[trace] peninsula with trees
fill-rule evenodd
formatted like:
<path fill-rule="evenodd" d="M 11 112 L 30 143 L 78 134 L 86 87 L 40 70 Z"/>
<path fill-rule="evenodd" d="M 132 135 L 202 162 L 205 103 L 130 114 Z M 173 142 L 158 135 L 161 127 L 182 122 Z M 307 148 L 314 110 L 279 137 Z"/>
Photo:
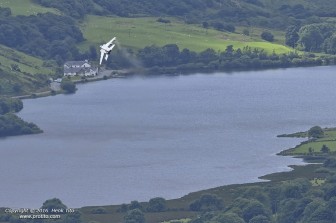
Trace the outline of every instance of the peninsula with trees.
<path fill-rule="evenodd" d="M 20 99 L 8 98 L 1 97 L 0 100 L 0 137 L 20 135 L 27 134 L 35 134 L 40 133 L 43 131 L 42 130 L 38 128 L 35 124 L 26 122 L 24 121 L 14 113 L 18 112 L 23 108 L 23 104 L 21 100 Z"/>

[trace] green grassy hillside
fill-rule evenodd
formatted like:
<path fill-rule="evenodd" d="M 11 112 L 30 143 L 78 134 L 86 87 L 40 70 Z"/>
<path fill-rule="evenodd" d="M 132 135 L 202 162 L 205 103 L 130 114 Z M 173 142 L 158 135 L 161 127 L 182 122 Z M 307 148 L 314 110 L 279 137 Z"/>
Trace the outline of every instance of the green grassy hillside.
<path fill-rule="evenodd" d="M 31 56 L 10 48 L 0 45 L 0 54 L 1 68 L 6 70 L 10 69 L 10 65 L 13 64 L 18 64 L 20 68 L 24 71 L 28 73 L 34 74 L 41 73 L 50 74 L 51 72 L 49 68 L 43 67 L 43 60 Z"/>
<path fill-rule="evenodd" d="M 34 15 L 38 13 L 45 13 L 50 12 L 58 14 L 58 11 L 52 8 L 47 8 L 34 3 L 30 0 L 2 0 L 0 3 L 0 7 L 6 8 L 5 7 L 12 9 L 11 10 L 13 15 L 23 15 L 27 16 L 30 15 Z"/>
<path fill-rule="evenodd" d="M 138 49 L 154 44 L 160 46 L 167 44 L 173 43 L 177 44 L 180 48 L 188 48 L 195 51 L 201 51 L 210 48 L 217 50 L 225 50 L 226 46 L 232 45 L 236 48 L 242 48 L 246 46 L 265 49 L 268 52 L 285 53 L 291 51 L 291 49 L 279 43 L 283 43 L 284 33 L 279 31 L 276 32 L 276 38 L 275 43 L 266 42 L 260 39 L 260 33 L 264 30 L 256 28 L 252 29 L 251 36 L 246 36 L 240 33 L 242 29 L 241 27 L 236 33 L 222 32 L 212 29 L 207 30 L 197 25 L 186 24 L 175 19 L 169 18 L 172 22 L 168 24 L 157 22 L 157 18 L 152 17 L 132 18 L 119 18 L 95 16 L 89 15 L 85 20 L 81 27 L 83 33 L 87 41 L 80 45 L 82 49 L 87 49 L 90 44 L 98 45 L 108 40 L 116 35 L 121 45 L 129 48 Z"/>
<path fill-rule="evenodd" d="M 43 66 L 43 61 L 41 60 L 23 53 L 4 46 L 0 44 L 0 71 L 1 75 L 0 82 L 0 94 L 5 95 L 9 95 L 18 93 L 21 94 L 25 94 L 33 92 L 39 90 L 44 90 L 48 89 L 47 81 L 49 76 L 54 73 L 53 68 L 48 68 Z M 19 86 L 15 90 L 13 86 Z M 17 92 L 14 91 L 17 90 Z"/>

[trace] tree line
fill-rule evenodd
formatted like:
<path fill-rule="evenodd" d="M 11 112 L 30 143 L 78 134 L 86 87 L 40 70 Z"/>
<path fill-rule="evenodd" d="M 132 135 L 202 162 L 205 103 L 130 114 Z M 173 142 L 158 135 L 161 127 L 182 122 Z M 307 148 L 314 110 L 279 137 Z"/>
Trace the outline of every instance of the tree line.
<path fill-rule="evenodd" d="M 315 24 L 311 24 L 302 26 L 288 26 L 286 33 L 286 44 L 289 46 L 310 52 L 321 52 L 329 54 L 336 54 L 336 26 L 331 23 L 317 23 Z"/>
<path fill-rule="evenodd" d="M 246 69 L 255 69 L 280 67 L 306 66 L 328 64 L 333 64 L 336 62 L 336 58 L 331 56 L 323 58 L 318 58 L 311 54 L 303 55 L 293 51 L 285 54 L 268 53 L 261 49 L 253 48 L 247 46 L 241 49 L 240 48 L 234 49 L 232 45 L 230 45 L 223 51 L 218 52 L 212 49 L 207 49 L 201 52 L 195 52 L 188 49 L 180 50 L 176 44 L 169 44 L 162 47 L 152 45 L 138 51 L 136 57 L 141 61 L 143 66 L 147 68 L 150 68 L 155 71 L 162 70 L 177 72 L 177 71 L 210 70 L 223 70 Z"/>

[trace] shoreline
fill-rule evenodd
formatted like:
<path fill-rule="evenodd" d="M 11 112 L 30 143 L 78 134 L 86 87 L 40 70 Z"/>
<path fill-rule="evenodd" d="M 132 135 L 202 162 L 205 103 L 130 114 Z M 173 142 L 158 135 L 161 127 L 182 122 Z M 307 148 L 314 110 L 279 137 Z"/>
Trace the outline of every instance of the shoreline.
<path fill-rule="evenodd" d="M 225 203 L 226 206 L 233 202 L 240 193 L 248 188 L 261 187 L 259 188 L 271 187 L 280 183 L 287 181 L 295 180 L 300 178 L 311 179 L 317 179 L 322 176 L 314 172 L 323 165 L 321 164 L 315 164 L 304 160 L 304 165 L 287 165 L 292 169 L 289 171 L 284 171 L 267 174 L 257 178 L 264 181 L 246 183 L 230 184 L 191 192 L 181 197 L 166 200 L 167 206 L 167 210 L 162 212 L 154 213 L 144 211 L 146 218 L 150 219 L 147 223 L 168 222 L 173 220 L 178 222 L 178 219 L 194 219 L 198 217 L 200 213 L 199 212 L 191 211 L 189 208 L 189 204 L 205 194 L 209 194 L 221 197 Z M 120 211 L 123 204 L 93 206 L 84 206 L 77 209 L 83 213 L 83 218 L 89 221 L 87 222 L 103 219 L 102 223 L 109 222 L 122 222 L 125 212 Z M 98 209 L 106 210 L 106 212 L 97 218 L 98 215 L 92 213 Z M 139 204 L 143 207 L 148 206 L 148 201 L 143 202 L 139 200 Z M 303 157 L 295 157 L 299 159 Z M 281 155 L 277 154 L 275 155 L 279 156 Z"/>
<path fill-rule="evenodd" d="M 220 72 L 230 74 L 234 72 L 255 71 L 262 71 L 284 69 L 298 68 L 317 67 L 321 67 L 336 66 L 332 64 L 322 64 L 320 65 L 294 66 L 268 67 L 261 68 L 257 68 L 229 69 L 224 69 L 224 70 L 206 67 L 198 67 L 194 69 L 182 69 L 175 67 L 165 67 L 159 68 L 155 67 L 147 68 L 140 68 L 117 70 L 103 70 L 111 73 L 109 75 L 105 75 L 98 77 L 99 73 L 96 77 L 90 77 L 79 80 L 72 81 L 76 84 L 83 84 L 93 82 L 100 81 L 117 78 L 125 78 L 130 77 L 136 74 L 139 74 L 150 77 L 157 76 L 168 76 L 189 75 L 196 72 L 197 73 L 211 74 Z M 60 94 L 67 94 L 64 90 L 54 91 L 49 87 L 50 90 L 46 91 L 38 92 L 32 92 L 29 94 L 8 96 L 12 98 L 25 99 L 32 99 L 44 97 L 53 96 Z"/>
<path fill-rule="evenodd" d="M 118 71 L 116 70 L 107 70 L 111 72 L 110 73 L 109 75 L 105 75 L 101 77 L 97 77 L 93 79 L 89 78 L 84 80 L 77 80 L 73 81 L 74 83 L 79 84 L 83 84 L 105 80 L 107 80 L 117 78 L 127 78 L 135 74 L 134 70 L 130 70 L 118 73 Z M 300 166 L 305 166 L 311 164 L 310 162 L 305 161 L 304 157 L 294 156 L 290 157 L 302 159 L 304 163 L 301 165 L 287 165 L 287 167 L 291 168 L 291 170 L 285 171 L 275 172 L 267 174 L 261 176 L 257 176 L 256 180 L 262 180 L 273 181 L 267 177 L 276 174 L 288 173 L 294 171 L 295 171 L 295 167 Z M 33 95 L 27 95 L 17 96 L 23 99 L 36 99 L 41 97 L 54 96 L 58 94 L 67 94 L 63 91 L 60 91 L 55 94 L 51 94 L 52 91 L 47 91 L 45 92 L 35 93 L 40 95 L 33 97 L 31 96 Z M 214 189 L 227 186 L 233 185 L 237 185 L 254 184 L 262 183 L 264 182 L 257 181 L 256 182 L 244 183 L 233 184 L 221 185 L 211 188 L 208 188 L 203 190 L 190 192 L 191 193 L 197 193 L 201 191 L 213 190 Z M 268 68 L 264 69 L 260 69 L 252 70 L 253 71 L 259 71 L 283 69 L 288 69 L 288 68 Z M 285 156 L 281 154 L 281 153 L 288 150 L 289 149 L 285 149 L 276 154 L 277 155 Z M 208 73 L 218 72 L 222 72 L 231 73 L 228 71 L 212 71 Z M 169 76 L 169 74 L 162 74 L 161 73 L 157 75 L 160 76 Z M 183 198 L 183 197 L 189 195 L 187 194 L 179 198 L 175 198 L 172 200 Z M 237 70 L 233 71 L 230 72 L 236 72 L 245 71 L 243 70 Z M 300 67 L 289 67 L 290 70 L 290 68 L 303 68 L 302 66 Z M 320 66 L 311 66 L 314 67 L 319 67 L 324 66 L 322 65 Z M 189 74 L 185 73 L 181 75 L 187 75 Z M 147 74 L 149 77 L 155 75 L 149 75 Z M 324 65 L 326 66 L 333 66 L 331 65 Z M 80 208 L 83 208 L 87 206 L 84 206 Z M 180 74 L 175 74 L 178 75 Z"/>
<path fill-rule="evenodd" d="M 294 179 L 296 178 L 295 174 L 299 173 L 300 174 L 304 169 L 308 168 L 309 170 L 313 170 L 320 167 L 322 163 L 316 163 L 312 161 L 306 160 L 305 157 L 299 156 L 291 156 L 293 158 L 302 160 L 302 165 L 286 165 L 291 169 L 287 171 L 282 171 L 270 173 L 256 177 L 259 181 L 243 183 L 239 183 L 227 184 L 199 190 L 191 192 L 180 197 L 176 198 L 168 199 L 167 202 L 170 202 L 180 200 L 184 200 L 188 198 L 188 197 L 192 197 L 198 194 L 211 193 L 216 193 L 216 191 L 225 190 L 223 189 L 237 187 L 242 187 L 254 185 L 262 185 L 275 183 L 280 182 L 284 180 L 288 180 L 289 178 Z M 114 204 L 110 205 L 87 206 L 84 206 L 78 209 L 94 208 L 101 207 L 119 207 L 123 204 Z M 281 156 L 285 157 L 285 155 L 281 155 L 280 153 L 277 153 L 276 156 Z M 138 201 L 141 203 L 148 203 L 148 201 Z M 280 152 L 288 150 L 284 149 Z M 287 157 L 291 155 L 286 155 Z"/>
<path fill-rule="evenodd" d="M 172 199 L 168 200 L 168 202 L 187 199 L 190 197 L 193 197 L 199 194 L 208 192 L 212 193 L 221 190 L 229 188 L 239 187 L 243 187 L 251 185 L 266 185 L 264 184 L 279 182 L 279 180 L 274 179 L 270 179 L 275 175 L 281 175 L 285 177 L 283 178 L 293 177 L 287 174 L 292 173 L 296 171 L 300 170 L 305 167 L 308 166 L 314 169 L 315 166 L 310 165 L 311 163 L 306 161 L 306 163 L 302 165 L 292 166 L 287 166 L 293 169 L 292 170 L 286 171 L 277 172 L 268 174 L 258 177 L 258 179 L 265 180 L 269 180 L 266 182 L 255 182 L 249 183 L 233 184 L 223 185 L 216 187 L 197 191 L 191 192 L 179 198 Z M 104 78 L 94 80 L 86 81 L 79 80 L 78 83 L 87 83 L 100 80 L 104 80 Z M 83 209 L 93 207 L 102 207 L 100 206 L 85 206 L 78 209 Z M 104 205 L 104 207 L 108 207 L 115 206 L 119 207 L 121 205 Z M 301 157 L 291 156 L 295 158 L 300 158 L 304 159 L 304 157 Z M 286 150 L 287 149 L 283 150 L 279 153 L 276 155 L 281 155 L 280 153 Z"/>

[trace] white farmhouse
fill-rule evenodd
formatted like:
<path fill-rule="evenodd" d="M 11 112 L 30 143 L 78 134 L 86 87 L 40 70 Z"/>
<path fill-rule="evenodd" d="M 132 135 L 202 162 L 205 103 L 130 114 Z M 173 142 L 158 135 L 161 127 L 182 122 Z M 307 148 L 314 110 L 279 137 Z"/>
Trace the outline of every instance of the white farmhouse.
<path fill-rule="evenodd" d="M 64 64 L 64 68 L 87 68 L 91 67 L 90 62 L 89 64 L 88 60 L 84 60 L 86 61 L 68 61 Z"/>
<path fill-rule="evenodd" d="M 67 61 L 64 65 L 64 76 L 86 76 L 84 77 L 92 76 L 96 76 L 98 73 L 98 68 L 94 67 L 92 67 L 90 63 L 86 60 L 84 61 Z"/>

